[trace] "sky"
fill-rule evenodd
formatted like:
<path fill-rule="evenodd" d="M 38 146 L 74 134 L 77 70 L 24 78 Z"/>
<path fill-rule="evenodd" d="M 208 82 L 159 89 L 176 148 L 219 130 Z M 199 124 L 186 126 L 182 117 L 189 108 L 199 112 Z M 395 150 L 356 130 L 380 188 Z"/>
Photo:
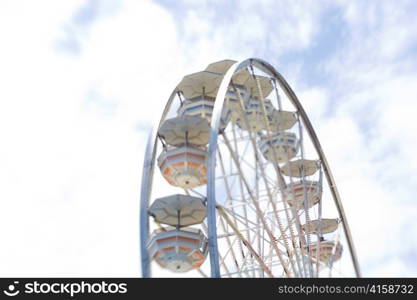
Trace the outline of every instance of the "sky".
<path fill-rule="evenodd" d="M 57 1 L 2 0 L 0 7 L 0 232 L 3 242 L 0 248 L 0 276 L 139 276 L 139 198 L 142 163 L 146 138 L 154 122 L 158 119 L 171 92 L 184 75 L 204 69 L 208 63 L 228 58 L 238 60 L 256 56 L 270 62 L 288 81 L 308 113 L 326 154 L 338 186 L 351 228 L 364 276 L 390 277 L 417 276 L 417 203 L 414 195 L 417 184 L 416 96 L 417 92 L 417 3 L 413 1 L 361 1 L 287 0 L 205 1 L 89 0 Z"/>

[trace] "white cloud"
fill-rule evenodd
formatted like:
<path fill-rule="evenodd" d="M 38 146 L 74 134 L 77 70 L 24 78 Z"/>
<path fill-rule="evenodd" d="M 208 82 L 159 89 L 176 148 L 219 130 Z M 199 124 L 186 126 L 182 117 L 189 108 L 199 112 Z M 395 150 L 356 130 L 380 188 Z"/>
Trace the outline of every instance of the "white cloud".
<path fill-rule="evenodd" d="M 287 51 L 300 51 L 307 48 L 314 42 L 314 38 L 319 30 L 319 19 L 325 6 L 316 5 L 315 1 L 267 1 L 241 1 L 237 2 L 211 1 L 177 1 L 178 8 L 167 7 L 177 16 L 176 20 L 179 28 L 179 41 L 182 50 L 185 54 L 190 65 L 204 68 L 207 62 L 219 60 L 226 58 L 243 59 L 250 57 L 264 57 L 274 62 Z"/>
<path fill-rule="evenodd" d="M 78 40 L 81 44 L 80 54 L 57 52 L 56 42 L 65 38 L 65 29 L 80 7 L 80 2 L 67 6 L 56 5 L 51 1 L 39 4 L 17 3 L 1 12 L 14 18 L 2 19 L 2 49 L 0 77 L 3 83 L 0 93 L 1 103 L 0 116 L 2 143 L 0 150 L 1 177 L 1 227 L 5 229 L 3 237 L 8 242 L 0 251 L 2 274 L 8 276 L 133 276 L 139 275 L 138 238 L 138 205 L 141 164 L 147 132 L 136 130 L 137 126 L 149 125 L 160 112 L 165 100 L 182 75 L 181 68 L 177 68 L 182 59 L 176 47 L 176 33 L 170 16 L 161 8 L 150 2 L 125 1 L 122 8 L 92 23 L 89 28 L 89 36 Z"/>
<path fill-rule="evenodd" d="M 323 63 L 334 88 L 329 90 L 331 97 L 335 96 L 330 113 L 317 125 L 320 136 L 336 174 L 343 199 L 352 225 L 356 243 L 366 276 L 416 276 L 416 267 L 414 263 L 406 263 L 402 254 L 416 251 L 415 229 L 409 226 L 413 223 L 416 207 L 413 203 L 414 191 L 417 181 L 413 174 L 417 161 L 413 155 L 417 146 L 414 136 L 416 124 L 413 119 L 417 107 L 412 95 L 416 93 L 414 82 L 417 74 L 410 66 L 415 64 L 414 57 L 410 54 L 416 42 L 410 3 L 384 3 L 351 1 L 342 3 L 346 6 L 344 15 L 349 29 L 349 37 L 343 50 L 336 52 L 332 59 Z M 404 244 L 403 230 L 409 231 L 411 243 Z M 366 226 L 364 220 L 369 220 Z"/>

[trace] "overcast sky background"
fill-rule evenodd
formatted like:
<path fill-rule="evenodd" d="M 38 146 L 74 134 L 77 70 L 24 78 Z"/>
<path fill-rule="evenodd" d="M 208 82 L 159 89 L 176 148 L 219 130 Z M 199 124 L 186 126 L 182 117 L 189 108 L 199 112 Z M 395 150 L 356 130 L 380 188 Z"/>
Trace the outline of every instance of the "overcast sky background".
<path fill-rule="evenodd" d="M 417 123 L 415 119 L 417 111 L 417 1 L 282 1 L 194 1 L 188 0 L 132 1 L 110 0 L 37 1 L 1 0 L 0 5 L 0 228 L 2 243 L 0 250 L 0 276 L 140 276 L 138 232 L 139 188 L 145 140 L 154 119 L 158 117 L 171 91 L 185 74 L 201 70 L 209 63 L 227 58 L 238 60 L 253 57 L 263 58 L 273 64 L 294 89 L 312 120 L 329 161 L 341 194 L 365 276 L 417 276 L 417 203 L 415 192 L 417 185 Z"/>

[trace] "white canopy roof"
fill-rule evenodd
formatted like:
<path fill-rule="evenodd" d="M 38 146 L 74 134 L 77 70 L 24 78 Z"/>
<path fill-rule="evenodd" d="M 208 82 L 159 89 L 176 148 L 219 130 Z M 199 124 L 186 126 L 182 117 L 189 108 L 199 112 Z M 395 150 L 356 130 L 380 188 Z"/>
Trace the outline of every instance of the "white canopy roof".
<path fill-rule="evenodd" d="M 297 120 L 296 116 L 294 112 L 287 111 L 283 111 L 275 110 L 272 114 L 272 119 L 270 123 L 271 129 L 272 130 L 276 131 L 287 130 L 293 127 Z"/>
<path fill-rule="evenodd" d="M 304 171 L 304 175 L 307 176 L 313 175 L 318 169 L 319 168 L 318 161 L 314 160 L 300 159 L 292 161 L 291 161 L 284 165 L 281 169 L 282 173 L 287 176 L 298 177 L 302 177 Z"/>
<path fill-rule="evenodd" d="M 255 75 L 259 79 L 260 87 L 261 88 L 263 97 L 267 97 L 271 92 L 273 89 L 273 87 L 270 81 L 270 78 L 263 76 Z M 258 87 L 256 81 L 252 75 L 250 75 L 250 73 L 246 71 L 249 75 L 249 76 L 245 82 L 244 81 L 244 86 L 246 86 L 248 91 L 249 92 L 256 96 L 260 97 L 260 95 Z"/>
<path fill-rule="evenodd" d="M 216 97 L 217 92 L 221 82 L 223 75 L 207 71 L 203 71 L 187 75 L 186 75 L 178 85 L 177 90 L 181 91 L 187 99 L 195 98 L 204 94 L 210 97 Z"/>
<path fill-rule="evenodd" d="M 174 146 L 179 146 L 186 143 L 186 138 L 188 139 L 188 143 L 200 146 L 206 146 L 209 140 L 210 130 L 210 125 L 207 120 L 197 116 L 185 115 L 165 120 L 158 132 L 160 136 L 164 139 L 167 144 Z"/>
<path fill-rule="evenodd" d="M 228 59 L 226 59 L 224 60 L 212 63 L 207 66 L 205 70 L 208 71 L 222 74 L 223 76 L 233 64 L 237 62 L 236 61 Z"/>
<path fill-rule="evenodd" d="M 340 219 L 326 219 L 322 218 L 321 220 L 312 220 L 302 226 L 303 230 L 315 234 L 320 233 L 325 234 L 333 232 L 338 228 L 339 220 Z"/>
<path fill-rule="evenodd" d="M 149 208 L 149 214 L 153 216 L 155 220 L 160 223 L 175 226 L 188 226 L 201 223 L 206 218 L 206 208 L 202 198 L 178 194 L 156 199 Z"/>

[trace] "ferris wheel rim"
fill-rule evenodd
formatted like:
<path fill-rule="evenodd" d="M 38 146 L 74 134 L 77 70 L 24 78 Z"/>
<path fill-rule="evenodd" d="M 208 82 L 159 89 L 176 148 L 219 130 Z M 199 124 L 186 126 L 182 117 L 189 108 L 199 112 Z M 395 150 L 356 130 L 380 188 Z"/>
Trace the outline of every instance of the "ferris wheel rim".
<path fill-rule="evenodd" d="M 151 276 L 149 255 L 147 249 L 147 242 L 149 235 L 149 224 L 148 211 L 149 201 L 152 189 L 152 184 L 156 158 L 157 142 L 158 130 L 162 122 L 166 117 L 177 92 L 176 87 L 172 92 L 165 106 L 162 114 L 158 121 L 155 122 L 149 135 L 147 141 L 142 171 L 141 184 L 141 193 L 139 213 L 139 247 L 141 255 L 141 266 L 142 277 L 147 278 Z"/>
<path fill-rule="evenodd" d="M 306 127 L 306 130 L 322 163 L 324 172 L 329 184 L 333 199 L 339 214 L 348 245 L 356 276 L 361 278 L 361 272 L 353 240 L 350 229 L 340 196 L 332 172 L 319 140 L 310 120 L 307 115 L 297 96 L 283 76 L 275 70 L 275 68 L 267 62 L 261 59 L 254 59 L 249 59 L 259 68 L 264 70 L 270 71 L 272 76 L 276 78 L 289 99 L 296 108 Z"/>
<path fill-rule="evenodd" d="M 295 107 L 304 124 L 316 151 L 322 163 L 325 175 L 327 179 L 345 234 L 349 248 L 355 272 L 357 277 L 361 276 L 359 265 L 350 230 L 347 220 L 335 182 L 328 163 L 319 141 L 312 125 L 298 98 L 284 78 L 274 67 L 262 59 L 254 58 L 249 58 L 233 64 L 228 70 L 224 76 L 218 89 L 212 115 L 208 149 L 207 166 L 207 222 L 211 276 L 214 277 L 220 277 L 219 255 L 217 241 L 215 178 L 215 174 L 216 154 L 218 146 L 218 140 L 222 111 L 225 100 L 225 97 L 233 75 L 237 72 L 249 66 L 255 66 L 276 80 L 284 91 L 288 98 Z M 146 246 L 146 242 L 149 236 L 149 222 L 147 210 L 151 193 L 157 146 L 157 137 L 159 128 L 166 117 L 177 92 L 177 86 L 171 94 L 166 104 L 160 119 L 154 126 L 148 140 L 145 154 L 141 188 L 140 219 L 140 241 L 142 272 L 142 277 L 150 277 L 150 261 Z"/>

